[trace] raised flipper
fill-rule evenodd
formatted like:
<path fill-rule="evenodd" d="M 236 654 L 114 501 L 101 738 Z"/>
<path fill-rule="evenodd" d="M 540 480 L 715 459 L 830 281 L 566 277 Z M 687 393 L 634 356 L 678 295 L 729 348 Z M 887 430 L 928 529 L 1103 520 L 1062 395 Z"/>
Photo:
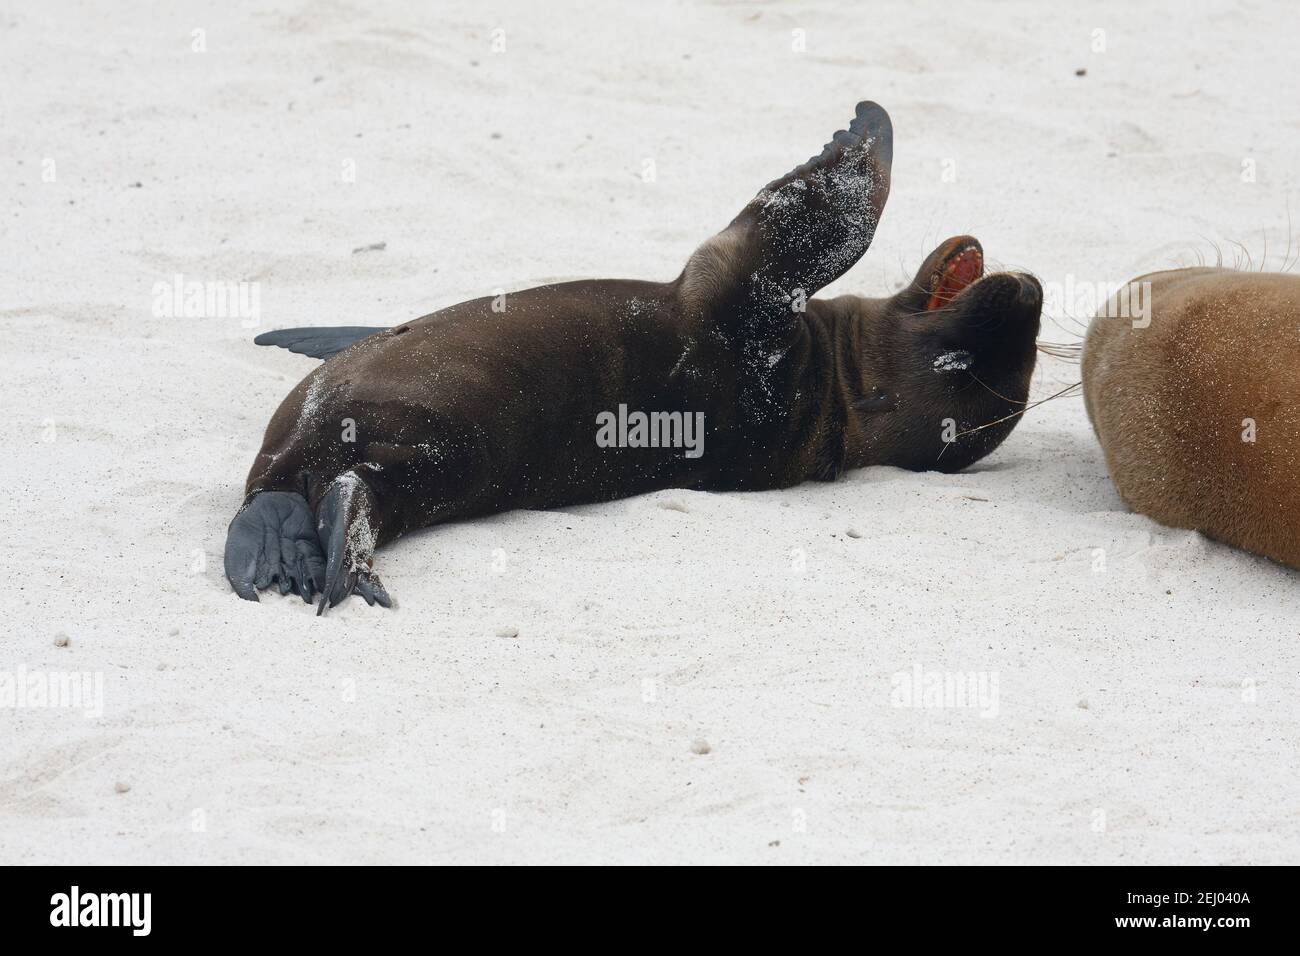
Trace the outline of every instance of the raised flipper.
<path fill-rule="evenodd" d="M 892 152 L 892 127 L 886 110 L 871 101 L 859 103 L 848 131 L 840 130 L 817 156 L 764 187 L 724 230 L 703 244 L 692 256 L 683 275 L 683 297 L 691 310 L 736 318 L 736 332 L 760 332 L 802 310 L 798 304 L 847 271 L 867 250 L 889 193 Z"/>
<path fill-rule="evenodd" d="M 295 353 L 326 360 L 357 342 L 377 332 L 386 331 L 386 327 L 307 327 L 278 330 L 260 334 L 253 339 L 256 345 L 281 347 Z"/>
<path fill-rule="evenodd" d="M 318 539 L 315 520 L 306 500 L 301 494 L 278 491 L 263 491 L 249 498 L 229 526 L 224 558 L 225 573 L 236 593 L 246 600 L 258 601 L 257 592 L 277 582 L 282 595 L 292 591 L 309 604 L 317 592 L 323 590 L 326 580 L 326 561 Z"/>
<path fill-rule="evenodd" d="M 318 506 L 317 533 L 327 557 L 325 581 L 317 611 L 318 616 L 328 607 L 334 607 L 354 592 L 361 595 L 371 607 L 376 603 L 391 608 L 391 599 L 372 570 L 373 555 L 377 539 L 377 529 L 373 528 L 374 495 L 367 483 L 352 470 L 332 481 Z"/>

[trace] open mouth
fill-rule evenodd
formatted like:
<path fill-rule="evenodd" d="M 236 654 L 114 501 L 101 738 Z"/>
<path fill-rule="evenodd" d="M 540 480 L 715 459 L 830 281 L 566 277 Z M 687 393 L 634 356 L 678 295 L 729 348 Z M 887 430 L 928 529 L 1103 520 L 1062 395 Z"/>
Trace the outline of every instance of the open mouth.
<path fill-rule="evenodd" d="M 926 311 L 936 310 L 947 305 L 969 286 L 982 277 L 984 264 L 981 248 L 975 244 L 967 244 L 954 251 L 944 262 L 941 269 L 932 281 L 932 292 L 925 307 Z"/>

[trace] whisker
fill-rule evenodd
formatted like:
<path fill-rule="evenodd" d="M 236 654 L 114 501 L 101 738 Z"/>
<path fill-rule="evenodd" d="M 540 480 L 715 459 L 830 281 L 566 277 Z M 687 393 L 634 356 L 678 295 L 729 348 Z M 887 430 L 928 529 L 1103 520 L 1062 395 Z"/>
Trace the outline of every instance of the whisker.
<path fill-rule="evenodd" d="M 941 458 L 947 447 L 963 436 L 985 429 L 1009 420 L 1023 414 L 1029 410 L 1052 400 L 1063 396 L 1076 389 L 1081 388 L 1082 381 L 1072 384 L 1051 395 L 1032 403 L 1028 404 L 1023 408 L 988 423 L 957 433 L 951 441 L 945 443 L 937 458 Z"/>
<path fill-rule="evenodd" d="M 1036 345 L 1038 351 L 1062 359 L 1072 361 L 1078 361 L 1081 357 L 1083 347 L 1081 343 L 1063 343 L 1038 341 Z"/>
<path fill-rule="evenodd" d="M 1288 229 L 1288 236 L 1287 249 L 1281 270 L 1284 273 L 1289 273 L 1294 264 L 1292 261 L 1293 245 L 1293 231 L 1289 200 L 1288 195 L 1286 206 Z"/>
<path fill-rule="evenodd" d="M 1063 312 L 1061 317 L 1075 325 L 1079 331 L 1085 332 L 1091 320 L 1085 321 L 1067 312 Z M 1055 325 L 1067 333 L 1078 334 L 1075 329 L 1068 328 L 1060 323 L 1054 316 L 1048 315 L 1047 317 Z"/>
<path fill-rule="evenodd" d="M 1028 400 L 1017 400 L 1004 395 L 989 386 L 980 379 L 973 373 L 968 371 L 969 376 L 977 383 L 995 396 L 1011 403 L 1025 405 Z"/>

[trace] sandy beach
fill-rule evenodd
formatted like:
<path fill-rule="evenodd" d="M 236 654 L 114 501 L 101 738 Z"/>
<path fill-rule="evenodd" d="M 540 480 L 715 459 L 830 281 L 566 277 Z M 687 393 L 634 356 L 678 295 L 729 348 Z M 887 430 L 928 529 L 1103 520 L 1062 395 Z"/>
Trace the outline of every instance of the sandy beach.
<path fill-rule="evenodd" d="M 388 612 L 353 599 L 321 619 L 294 597 L 239 601 L 222 575 L 222 543 L 268 419 L 313 360 L 251 344 L 258 332 L 297 325 L 390 325 L 463 300 L 579 276 L 667 279 L 764 184 L 814 153 L 866 97 L 885 105 L 895 126 L 892 196 L 867 256 L 823 294 L 891 294 L 948 235 L 977 235 L 993 267 L 1032 271 L 1049 290 L 1042 339 L 1077 344 L 1093 293 L 1146 271 L 1216 258 L 1279 269 L 1300 250 L 1293 10 L 1282 3 L 1059 4 L 617 3 L 442 3 L 114 4 L 55 1 L 0 13 L 6 95 L 0 107 L 2 397 L 15 441 L 0 463 L 7 498 L 0 687 L 84 687 L 74 706 L 32 694 L 0 707 L 0 863 L 1295 863 L 1300 857 L 1300 574 L 1125 510 L 1076 394 L 1035 407 L 994 455 L 955 475 L 875 468 L 777 493 L 668 491 L 602 505 L 502 515 L 418 532 L 379 553 L 377 566 L 399 606 Z M 169 290 L 193 282 L 235 287 L 243 295 L 192 316 Z M 1043 355 L 1031 395 L 1044 398 L 1079 380 L 1078 364 Z M 947 676 L 976 697 L 928 701 L 922 690 Z"/>

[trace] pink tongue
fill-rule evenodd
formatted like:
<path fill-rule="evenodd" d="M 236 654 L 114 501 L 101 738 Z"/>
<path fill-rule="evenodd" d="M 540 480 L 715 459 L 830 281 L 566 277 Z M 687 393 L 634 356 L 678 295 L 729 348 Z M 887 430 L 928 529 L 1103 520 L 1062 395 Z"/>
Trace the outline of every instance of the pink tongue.
<path fill-rule="evenodd" d="M 933 310 L 941 307 L 952 301 L 960 292 L 982 275 L 982 255 L 979 249 L 970 247 L 951 258 L 946 264 L 942 275 L 926 305 L 926 310 Z"/>

